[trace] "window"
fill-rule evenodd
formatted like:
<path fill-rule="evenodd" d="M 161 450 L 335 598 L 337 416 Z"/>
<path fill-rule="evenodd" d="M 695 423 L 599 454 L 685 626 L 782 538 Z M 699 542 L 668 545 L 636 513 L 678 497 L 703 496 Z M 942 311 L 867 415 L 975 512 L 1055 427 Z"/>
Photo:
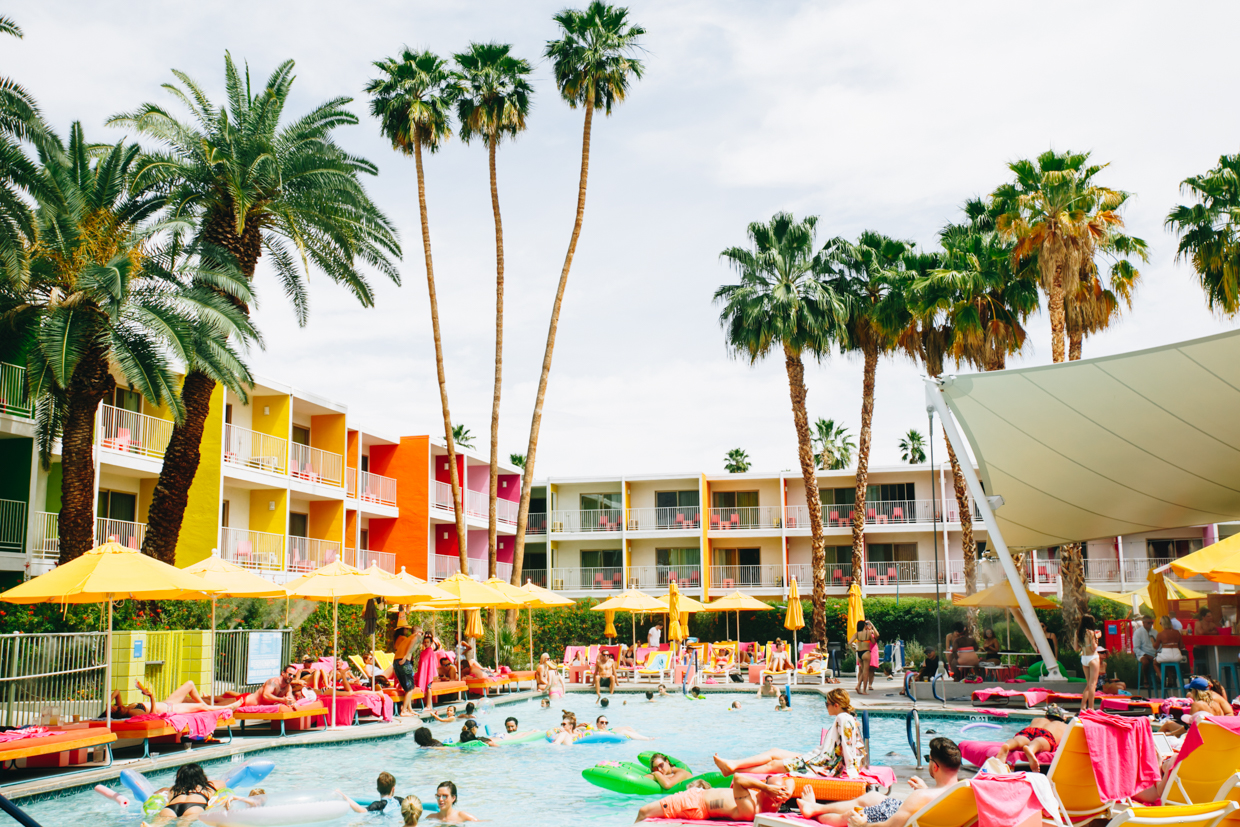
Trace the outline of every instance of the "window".
<path fill-rule="evenodd" d="M 136 495 L 131 493 L 100 490 L 98 498 L 97 518 L 132 522 L 136 521 Z"/>
<path fill-rule="evenodd" d="M 230 502 L 227 500 L 223 500 L 221 508 L 221 526 L 225 528 L 229 527 Z"/>
<path fill-rule="evenodd" d="M 607 549 L 605 550 L 581 550 L 581 568 L 622 568 L 622 551 L 618 549 Z"/>
<path fill-rule="evenodd" d="M 618 510 L 623 508 L 623 502 L 622 493 L 580 494 L 580 509 L 584 511 L 599 510 Z"/>
<path fill-rule="evenodd" d="M 735 491 L 733 492 L 712 492 L 712 505 L 716 508 L 733 509 L 755 507 L 759 505 L 758 491 Z"/>
<path fill-rule="evenodd" d="M 699 491 L 695 490 L 675 491 L 656 492 L 656 507 L 673 509 L 678 508 L 695 508 L 699 506 Z"/>
<path fill-rule="evenodd" d="M 292 512 L 289 515 L 289 535 L 297 537 L 308 537 L 308 514 Z"/>
<path fill-rule="evenodd" d="M 298 426 L 293 426 L 292 431 L 292 440 L 294 444 L 310 445 L 310 429 Z"/>
<path fill-rule="evenodd" d="M 545 496 L 543 497 L 531 497 L 529 509 L 530 514 L 545 514 L 547 510 L 547 504 Z"/>
<path fill-rule="evenodd" d="M 115 407 L 125 410 L 137 413 L 141 411 L 141 396 L 136 392 L 122 388 L 118 386 L 105 396 L 104 402 Z"/>
<path fill-rule="evenodd" d="M 713 565 L 720 566 L 751 566 L 756 567 L 761 565 L 761 550 L 757 548 L 741 548 L 739 549 L 712 549 Z"/>
<path fill-rule="evenodd" d="M 225 413 L 224 420 L 226 424 L 231 424 L 232 420 L 233 406 L 230 404 L 226 404 L 225 409 Z"/>
<path fill-rule="evenodd" d="M 700 566 L 700 550 L 696 548 L 672 548 L 670 549 L 656 549 L 656 565 L 660 567 L 681 566 Z"/>
<path fill-rule="evenodd" d="M 1147 540 L 1147 553 L 1149 558 L 1156 559 L 1175 559 L 1202 549 L 1203 545 L 1203 540 L 1199 538 L 1190 538 L 1188 539 L 1153 539 Z"/>
<path fill-rule="evenodd" d="M 683 527 L 692 528 L 699 525 L 699 492 L 695 490 L 656 492 L 656 510 L 657 526 L 661 528 Z"/>
<path fill-rule="evenodd" d="M 866 495 L 867 502 L 874 502 L 909 501 L 915 499 L 914 483 L 897 483 L 889 484 L 868 485 Z M 852 499 L 855 500 L 855 491 Z"/>
<path fill-rule="evenodd" d="M 843 564 L 850 564 L 852 559 L 852 546 L 826 546 L 824 549 L 825 559 L 827 566 Z"/>
<path fill-rule="evenodd" d="M 542 550 L 546 546 L 528 546 L 527 544 L 523 564 L 523 570 L 544 570 L 547 568 L 546 561 L 546 552 Z M 532 551 L 533 548 L 538 548 L 540 551 Z"/>
<path fill-rule="evenodd" d="M 360 534 L 360 547 L 365 550 L 369 550 L 368 529 L 361 529 Z"/>
<path fill-rule="evenodd" d="M 369 472 L 369 455 L 362 455 L 360 458 L 360 470 L 364 473 Z"/>
<path fill-rule="evenodd" d="M 846 488 L 841 488 L 827 489 L 820 492 L 821 501 L 824 505 L 831 504 L 839 506 L 848 505 L 853 505 L 855 502 L 855 488 L 850 487 Z"/>

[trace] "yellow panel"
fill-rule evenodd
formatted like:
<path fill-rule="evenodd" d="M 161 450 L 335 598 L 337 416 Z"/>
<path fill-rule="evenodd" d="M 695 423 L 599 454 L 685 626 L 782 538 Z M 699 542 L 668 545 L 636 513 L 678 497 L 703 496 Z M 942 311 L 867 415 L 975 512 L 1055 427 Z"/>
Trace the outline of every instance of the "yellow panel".
<path fill-rule="evenodd" d="M 218 541 L 221 504 L 220 499 L 224 389 L 217 385 L 212 395 L 209 412 L 204 428 L 200 446 L 200 462 L 191 487 L 176 550 L 176 566 L 185 567 L 208 557 Z"/>
<path fill-rule="evenodd" d="M 251 490 L 249 514 L 249 530 L 285 535 L 287 526 L 287 490 L 265 489 Z"/>
<path fill-rule="evenodd" d="M 286 395 L 251 396 L 252 419 L 251 428 L 255 431 L 287 440 L 289 436 L 290 416 L 291 412 L 290 397 Z M 264 414 L 264 408 L 269 410 L 270 414 Z"/>
<path fill-rule="evenodd" d="M 149 509 L 153 494 L 154 489 L 158 481 L 156 478 L 144 478 L 140 480 L 140 488 L 137 505 L 137 521 L 145 523 L 149 521 Z"/>
<path fill-rule="evenodd" d="M 341 541 L 344 525 L 344 506 L 342 501 L 324 501 L 311 501 L 309 505 L 308 526 L 308 533 L 311 538 L 334 541 Z"/>
<path fill-rule="evenodd" d="M 700 477 L 700 510 L 702 531 L 701 538 L 700 565 L 702 570 L 703 600 L 709 600 L 710 589 L 711 585 L 710 578 L 711 547 L 708 535 L 709 521 L 709 483 L 703 473 Z"/>

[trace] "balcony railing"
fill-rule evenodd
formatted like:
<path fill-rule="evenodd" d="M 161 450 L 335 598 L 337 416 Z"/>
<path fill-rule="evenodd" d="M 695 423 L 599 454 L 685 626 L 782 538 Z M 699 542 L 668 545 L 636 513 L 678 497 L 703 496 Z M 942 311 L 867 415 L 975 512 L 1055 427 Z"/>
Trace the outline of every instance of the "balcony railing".
<path fill-rule="evenodd" d="M 221 545 L 220 552 L 223 559 L 246 568 L 262 571 L 281 571 L 285 565 L 284 543 L 285 537 L 281 534 L 226 527 L 221 529 Z"/>
<path fill-rule="evenodd" d="M 629 567 L 628 580 L 631 587 L 641 589 L 665 589 L 671 580 L 675 580 L 680 588 L 699 588 L 702 582 L 702 574 L 700 565 L 684 565 L 668 566 L 655 565 Z"/>
<path fill-rule="evenodd" d="M 33 409 L 28 396 L 24 367 L 7 363 L 0 363 L 0 414 L 5 414 L 16 417 L 31 418 Z"/>
<path fill-rule="evenodd" d="M 551 533 L 597 532 L 621 531 L 624 513 L 622 509 L 602 509 L 600 510 L 563 510 L 551 512 Z"/>
<path fill-rule="evenodd" d="M 782 587 L 784 583 L 782 565 L 713 565 L 711 569 L 711 582 L 712 588 L 724 589 L 766 587 Z"/>
<path fill-rule="evenodd" d="M 360 487 L 355 496 L 361 500 L 395 506 L 397 502 L 397 479 L 362 471 L 357 473 L 360 483 Z M 354 469 L 349 469 L 352 476 Z"/>
<path fill-rule="evenodd" d="M 514 501 L 501 498 L 497 498 L 497 521 L 504 524 L 515 526 L 519 509 L 519 502 Z"/>
<path fill-rule="evenodd" d="M 389 573 L 396 574 L 396 561 L 395 554 L 386 552 L 363 549 L 357 549 L 355 555 L 356 567 L 360 569 L 367 569 L 373 564 L 377 565 L 379 569 Z"/>
<path fill-rule="evenodd" d="M 701 525 L 701 509 L 696 506 L 686 507 L 639 508 L 628 509 L 627 530 L 634 531 L 700 530 Z"/>
<path fill-rule="evenodd" d="M 435 481 L 433 488 L 433 506 L 448 511 L 453 511 L 454 507 L 452 493 L 452 488 L 450 483 Z"/>
<path fill-rule="evenodd" d="M 16 500 L 0 499 L 0 551 L 20 553 L 24 551 L 24 539 L 26 519 L 26 502 Z"/>
<path fill-rule="evenodd" d="M 866 502 L 866 525 L 904 524 L 942 522 L 954 523 L 959 521 L 956 501 L 952 498 L 947 501 L 946 520 L 941 503 L 928 499 L 916 500 L 872 501 Z M 851 526 L 855 508 L 853 504 L 835 504 L 827 503 L 822 506 L 824 528 L 846 528 Z M 788 528 L 809 528 L 809 522 L 807 506 L 788 506 Z M 981 521 L 980 512 L 974 507 L 974 521 Z"/>
<path fill-rule="evenodd" d="M 449 555 L 435 554 L 434 580 L 441 580 L 445 579 L 460 571 L 460 561 L 458 555 Z M 471 558 L 467 559 L 467 575 L 483 582 L 487 579 L 487 559 Z M 511 569 L 509 565 L 509 576 L 511 576 Z"/>
<path fill-rule="evenodd" d="M 224 462 L 230 464 L 282 475 L 287 472 L 287 440 L 226 423 L 224 433 Z"/>
<path fill-rule="evenodd" d="M 288 536 L 287 570 L 295 572 L 308 572 L 327 564 L 341 559 L 341 543 L 305 537 Z"/>
<path fill-rule="evenodd" d="M 100 545 L 106 542 L 117 542 L 128 548 L 140 549 L 145 535 L 146 524 L 142 523 L 100 518 L 96 518 L 96 545 Z"/>
<path fill-rule="evenodd" d="M 781 527 L 782 519 L 782 510 L 775 506 L 756 506 L 758 507 L 711 508 L 709 512 L 709 530 L 735 530 L 776 529 Z"/>
<path fill-rule="evenodd" d="M 545 535 L 547 532 L 547 514 L 531 512 L 527 514 L 527 527 L 526 531 L 527 535 Z"/>
<path fill-rule="evenodd" d="M 523 586 L 525 581 L 530 582 L 542 588 L 548 588 L 547 570 L 543 569 L 524 569 L 522 574 Z"/>
<path fill-rule="evenodd" d="M 174 422 L 104 404 L 100 406 L 100 444 L 102 448 L 124 453 L 129 453 L 162 460 L 170 439 Z"/>
<path fill-rule="evenodd" d="M 290 473 L 294 477 L 316 483 L 338 486 L 342 485 L 343 457 L 339 454 L 293 442 L 290 447 Z"/>
<path fill-rule="evenodd" d="M 37 559 L 50 560 L 55 560 L 59 558 L 58 514 L 46 512 L 34 512 L 33 533 L 31 545 L 33 557 Z"/>
<path fill-rule="evenodd" d="M 624 573 L 622 567 L 584 567 L 580 568 L 554 568 L 551 574 L 552 584 L 549 588 L 556 590 L 620 591 L 624 589 Z"/>

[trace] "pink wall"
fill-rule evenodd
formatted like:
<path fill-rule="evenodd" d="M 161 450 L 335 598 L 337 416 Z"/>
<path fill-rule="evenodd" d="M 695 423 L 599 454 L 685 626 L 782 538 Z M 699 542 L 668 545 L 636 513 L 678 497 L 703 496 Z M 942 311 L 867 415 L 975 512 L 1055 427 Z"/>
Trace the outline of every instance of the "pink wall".
<path fill-rule="evenodd" d="M 487 531 L 484 529 L 469 529 L 468 534 L 467 553 L 469 558 L 478 559 L 487 559 L 488 543 Z"/>
<path fill-rule="evenodd" d="M 468 467 L 468 482 L 467 487 L 472 490 L 486 492 L 489 488 L 489 466 L 485 465 L 474 465 Z"/>
<path fill-rule="evenodd" d="M 514 474 L 499 474 L 498 498 L 512 501 L 519 501 L 521 492 L 521 476 Z"/>
<path fill-rule="evenodd" d="M 497 538 L 497 561 L 507 563 L 512 563 L 515 550 L 515 537 L 499 535 Z"/>

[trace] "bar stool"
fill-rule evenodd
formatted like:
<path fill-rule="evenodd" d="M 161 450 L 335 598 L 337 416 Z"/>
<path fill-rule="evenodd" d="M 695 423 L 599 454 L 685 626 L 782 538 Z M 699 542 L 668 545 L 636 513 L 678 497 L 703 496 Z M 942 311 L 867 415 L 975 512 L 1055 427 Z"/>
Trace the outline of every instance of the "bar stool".
<path fill-rule="evenodd" d="M 1151 695 L 1156 697 L 1155 676 L 1157 672 L 1157 663 L 1151 670 L 1151 674 L 1147 676 L 1144 675 L 1144 663 L 1138 658 L 1137 663 L 1138 668 L 1137 693 L 1140 694 L 1144 689 L 1146 677 L 1148 679 L 1151 690 Z"/>
<path fill-rule="evenodd" d="M 1220 674 L 1219 678 L 1222 682 L 1228 693 L 1232 698 L 1236 694 L 1240 694 L 1240 670 L 1237 663 L 1231 662 L 1220 664 Z M 1234 684 L 1236 688 L 1234 691 L 1229 688 Z M 1227 677 L 1230 673 L 1230 679 Z"/>
<path fill-rule="evenodd" d="M 1172 662 L 1165 662 L 1158 664 L 1160 667 L 1160 684 L 1159 688 L 1162 693 L 1162 697 L 1167 697 L 1165 686 L 1168 668 L 1174 668 L 1176 676 L 1176 684 L 1177 689 L 1184 685 L 1179 660 Z"/>

